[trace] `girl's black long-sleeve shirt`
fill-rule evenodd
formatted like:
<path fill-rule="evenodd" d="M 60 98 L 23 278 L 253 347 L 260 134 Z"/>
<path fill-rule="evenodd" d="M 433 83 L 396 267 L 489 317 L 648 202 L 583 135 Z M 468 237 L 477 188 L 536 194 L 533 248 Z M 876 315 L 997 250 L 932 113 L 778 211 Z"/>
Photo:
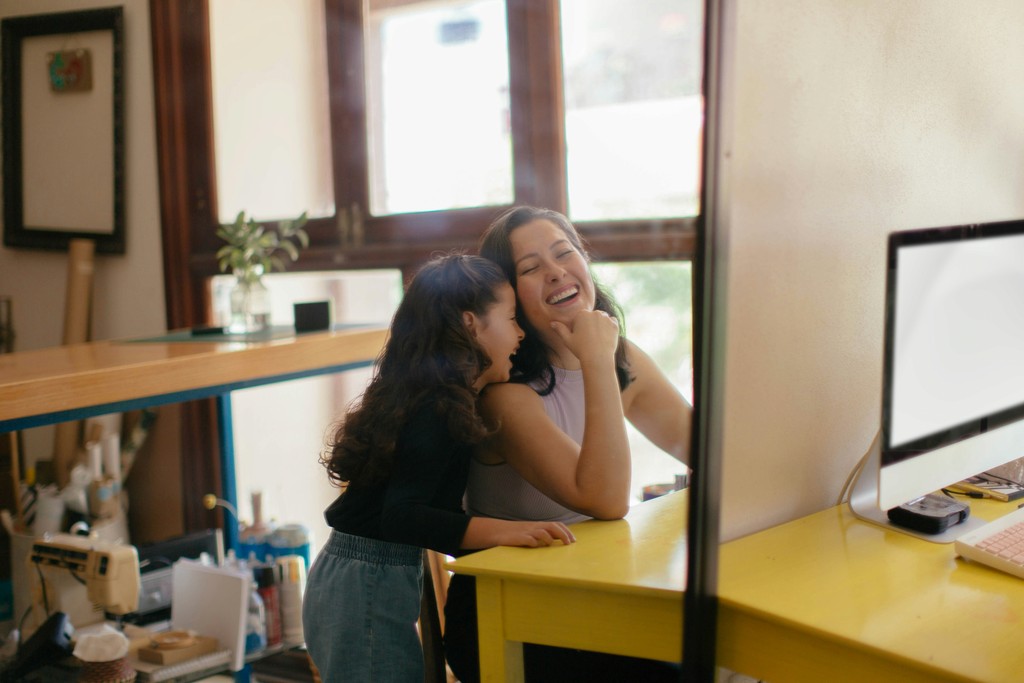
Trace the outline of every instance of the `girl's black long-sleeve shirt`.
<path fill-rule="evenodd" d="M 386 481 L 367 485 L 352 484 L 325 510 L 325 519 L 332 528 L 347 534 L 429 548 L 450 555 L 461 555 L 459 548 L 470 520 L 462 508 L 472 447 L 449 435 L 444 416 L 438 414 L 434 401 L 428 401 L 413 413 L 398 436 L 391 475 Z"/>

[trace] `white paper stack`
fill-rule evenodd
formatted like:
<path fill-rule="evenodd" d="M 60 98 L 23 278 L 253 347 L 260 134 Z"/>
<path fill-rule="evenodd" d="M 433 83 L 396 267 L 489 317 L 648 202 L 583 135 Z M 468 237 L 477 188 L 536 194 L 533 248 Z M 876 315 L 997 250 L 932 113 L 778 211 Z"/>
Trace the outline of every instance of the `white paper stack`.
<path fill-rule="evenodd" d="M 245 627 L 249 596 L 252 590 L 250 573 L 230 568 L 216 567 L 184 558 L 173 564 L 171 620 L 172 628 L 189 630 L 218 639 L 222 646 L 231 651 L 231 669 L 238 672 L 244 667 L 245 644 Z"/>

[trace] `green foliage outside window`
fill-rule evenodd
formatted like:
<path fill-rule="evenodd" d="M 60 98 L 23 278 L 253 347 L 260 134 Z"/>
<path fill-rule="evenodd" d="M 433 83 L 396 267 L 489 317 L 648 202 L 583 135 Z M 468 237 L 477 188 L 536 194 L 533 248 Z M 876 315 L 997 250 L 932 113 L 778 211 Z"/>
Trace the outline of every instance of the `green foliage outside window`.
<path fill-rule="evenodd" d="M 600 263 L 592 265 L 595 276 L 613 295 L 625 312 L 627 337 L 649 354 L 687 397 L 691 396 L 692 356 L 692 282 L 690 262 L 677 261 L 634 263 Z"/>

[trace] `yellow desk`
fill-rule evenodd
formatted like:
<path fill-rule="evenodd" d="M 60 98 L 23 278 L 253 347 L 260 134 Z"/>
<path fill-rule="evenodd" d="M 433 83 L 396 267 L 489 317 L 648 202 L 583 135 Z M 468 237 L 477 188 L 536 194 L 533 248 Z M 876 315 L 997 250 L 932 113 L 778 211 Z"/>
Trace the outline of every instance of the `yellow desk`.
<path fill-rule="evenodd" d="M 682 654 L 683 597 L 686 566 L 685 524 L 688 495 L 684 490 L 635 506 L 624 520 L 610 522 L 588 521 L 573 526 L 576 544 L 533 549 L 500 547 L 465 556 L 447 564 L 452 571 L 476 576 L 480 638 L 480 658 L 484 681 L 522 681 L 522 642 L 527 642 L 591 650 L 679 662 Z"/>
<path fill-rule="evenodd" d="M 935 544 L 858 520 L 843 505 L 722 545 L 719 562 L 718 664 L 775 683 L 791 682 L 896 681 L 900 683 L 950 681 L 1024 682 L 1024 580 L 958 559 L 951 544 Z M 988 520 L 1015 508 L 1016 504 L 975 500 L 973 514 Z"/>

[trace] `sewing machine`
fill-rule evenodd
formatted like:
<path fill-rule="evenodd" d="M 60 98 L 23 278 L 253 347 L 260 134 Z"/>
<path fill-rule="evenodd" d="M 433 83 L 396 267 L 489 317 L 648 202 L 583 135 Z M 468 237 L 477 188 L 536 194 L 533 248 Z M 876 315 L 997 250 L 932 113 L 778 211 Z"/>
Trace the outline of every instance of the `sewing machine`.
<path fill-rule="evenodd" d="M 28 561 L 38 567 L 40 575 L 48 579 L 41 587 L 40 595 L 48 612 L 58 609 L 71 613 L 64 602 L 73 602 L 73 597 L 65 593 L 84 583 L 87 599 L 102 620 L 103 612 L 118 615 L 124 615 L 137 609 L 140 589 L 140 574 L 137 550 L 134 546 L 110 544 L 71 534 L 57 534 L 34 540 Z M 76 583 L 62 582 L 69 588 L 62 588 L 61 574 L 72 577 Z M 87 620 L 75 626 L 91 622 Z"/>
<path fill-rule="evenodd" d="M 141 584 L 138 554 L 134 546 L 102 542 L 85 536 L 66 534 L 56 534 L 34 539 L 26 560 L 34 575 L 32 614 L 33 619 L 21 618 L 23 643 L 13 661 L 0 671 L 0 683 L 28 680 L 51 680 L 48 673 L 39 678 L 25 678 L 46 665 L 54 665 L 72 653 L 72 641 L 76 629 L 104 620 L 106 614 L 125 615 L 137 609 Z"/>

